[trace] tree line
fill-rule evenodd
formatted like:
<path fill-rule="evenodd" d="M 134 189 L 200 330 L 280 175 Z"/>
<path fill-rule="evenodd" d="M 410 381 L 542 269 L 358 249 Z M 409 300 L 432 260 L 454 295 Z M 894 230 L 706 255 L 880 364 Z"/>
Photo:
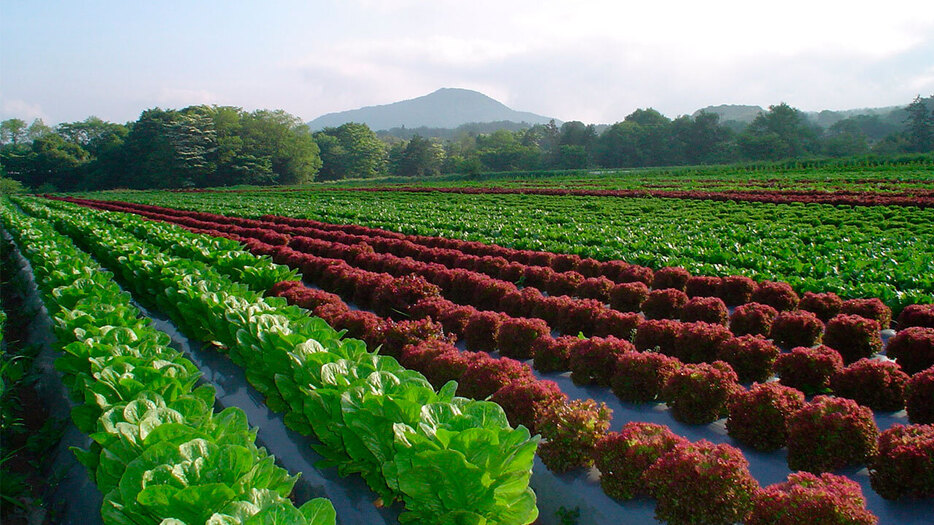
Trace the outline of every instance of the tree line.
<path fill-rule="evenodd" d="M 904 124 L 896 127 L 872 114 L 845 118 L 824 129 L 810 122 L 803 112 L 784 103 L 770 107 L 745 127 L 720 121 L 717 114 L 707 113 L 670 119 L 653 109 L 638 109 L 620 122 L 599 128 L 576 121 L 541 125 L 483 133 L 467 128 L 444 139 L 373 132 L 366 124 L 350 123 L 312 133 L 299 119 L 283 111 L 260 110 L 251 112 L 228 106 L 194 106 L 178 110 L 149 109 L 135 122 L 117 125 L 94 117 L 50 128 L 38 120 L 29 125 L 16 118 L 0 122 L 0 175 L 39 191 L 63 191 L 117 188 L 184 188 L 239 185 L 295 184 L 317 180 L 336 180 L 388 176 L 417 177 L 440 174 L 591 168 L 616 168 L 715 164 L 779 160 L 934 152 L 934 98 L 917 98 L 905 108 Z"/>

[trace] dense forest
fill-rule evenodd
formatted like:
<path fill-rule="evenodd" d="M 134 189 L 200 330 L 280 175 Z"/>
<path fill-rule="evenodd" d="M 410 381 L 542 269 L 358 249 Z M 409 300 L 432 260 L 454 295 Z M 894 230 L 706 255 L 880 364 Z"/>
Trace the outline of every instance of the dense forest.
<path fill-rule="evenodd" d="M 903 121 L 897 126 L 877 115 L 859 115 L 840 120 L 825 128 L 809 120 L 804 113 L 783 103 L 761 112 L 750 124 L 738 127 L 734 122 L 721 122 L 715 113 L 702 113 L 670 119 L 653 109 L 638 109 L 620 122 L 599 128 L 576 121 L 490 130 L 479 125 L 463 126 L 438 138 L 399 132 L 377 134 L 365 125 L 350 123 L 313 133 L 298 118 L 281 111 L 245 111 L 237 107 L 194 106 L 178 110 L 149 109 L 137 121 L 125 124 L 108 123 L 95 117 L 50 128 L 39 119 L 29 124 L 16 118 L 0 122 L 0 176 L 11 179 L 35 191 L 65 191 L 116 188 L 188 188 L 245 184 L 266 185 L 387 176 L 417 177 L 445 173 L 467 173 L 562 169 L 670 166 L 929 152 L 934 150 L 934 97 L 916 99 L 905 108 Z"/>

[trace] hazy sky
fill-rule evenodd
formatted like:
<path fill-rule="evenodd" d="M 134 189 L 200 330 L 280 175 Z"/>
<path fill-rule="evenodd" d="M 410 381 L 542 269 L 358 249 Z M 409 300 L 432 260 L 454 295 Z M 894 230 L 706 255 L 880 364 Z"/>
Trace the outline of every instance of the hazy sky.
<path fill-rule="evenodd" d="M 177 108 L 202 103 L 285 110 L 307 121 L 325 113 L 418 97 L 445 86 L 479 90 L 516 109 L 568 120 L 602 123 L 617 122 L 637 108 L 652 107 L 672 117 L 709 105 L 728 103 L 766 106 L 784 101 L 803 110 L 840 109 L 908 104 L 916 95 L 934 95 L 934 0 L 838 1 L 598 1 L 499 0 L 189 1 L 86 1 L 0 0 L 0 119 L 41 117 L 49 124 L 80 120 L 92 115 L 115 122 L 135 120 L 147 107 Z"/>

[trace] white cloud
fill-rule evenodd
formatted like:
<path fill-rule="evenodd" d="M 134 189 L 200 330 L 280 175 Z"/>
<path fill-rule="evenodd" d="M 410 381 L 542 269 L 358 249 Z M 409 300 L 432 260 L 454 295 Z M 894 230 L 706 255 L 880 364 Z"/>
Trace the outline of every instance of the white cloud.
<path fill-rule="evenodd" d="M 5 98 L 0 95 L 0 99 L 3 99 L 1 107 L 2 109 L 2 119 L 18 118 L 27 122 L 30 122 L 35 119 L 39 118 L 48 123 L 52 121 L 39 103 L 34 103 L 19 99 L 11 99 Z"/>

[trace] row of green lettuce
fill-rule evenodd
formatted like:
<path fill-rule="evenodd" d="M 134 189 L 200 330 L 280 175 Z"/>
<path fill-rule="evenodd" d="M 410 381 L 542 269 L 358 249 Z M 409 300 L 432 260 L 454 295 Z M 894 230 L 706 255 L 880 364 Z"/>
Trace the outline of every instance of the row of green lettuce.
<path fill-rule="evenodd" d="M 881 194 L 917 189 L 934 189 L 934 177 L 929 156 L 927 161 L 912 162 L 890 166 L 872 165 L 841 167 L 752 169 L 740 167 L 712 166 L 652 169 L 614 170 L 580 170 L 567 172 L 507 173 L 470 178 L 430 180 L 411 180 L 403 183 L 420 186 L 439 187 L 500 187 L 513 188 L 536 187 L 604 189 L 657 189 L 718 191 L 741 190 L 782 190 L 831 192 L 840 190 L 877 193 Z M 358 180 L 345 185 L 373 186 L 373 180 Z"/>
<path fill-rule="evenodd" d="M 394 358 L 368 352 L 363 342 L 344 338 L 327 324 L 279 298 L 268 297 L 223 275 L 213 261 L 223 259 L 223 253 L 211 255 L 192 233 L 132 216 L 103 220 L 118 215 L 65 204 L 48 205 L 35 199 L 18 199 L 18 203 L 29 212 L 46 219 L 90 251 L 140 297 L 168 315 L 189 336 L 213 343 L 246 372 L 247 379 L 264 395 L 269 408 L 285 412 L 285 423 L 301 433 L 312 434 L 322 443 L 315 449 L 344 475 L 359 473 L 386 504 L 402 499 L 406 508 L 399 522 L 414 523 L 526 524 L 534 521 L 538 513 L 534 494 L 528 485 L 538 440 L 525 427 L 511 428 L 500 406 L 453 396 L 457 385 L 453 381 L 436 392 L 421 374 L 402 368 Z M 201 257 L 175 256 L 157 246 L 171 244 L 173 252 L 202 251 Z"/>
<path fill-rule="evenodd" d="M 516 248 L 578 254 L 603 260 L 620 259 L 654 268 L 680 265 L 696 275 L 743 275 L 759 280 L 787 281 L 799 292 L 834 292 L 845 298 L 878 297 L 897 312 L 908 303 L 934 303 L 934 210 L 893 206 L 855 207 L 812 204 L 771 204 L 672 199 L 522 195 L 482 195 L 387 192 L 287 191 L 237 194 L 146 192 L 113 192 L 94 194 L 94 198 L 111 199 L 250 217 L 273 214 L 314 219 L 334 223 L 364 225 L 412 234 L 432 235 L 493 243 Z"/>
<path fill-rule="evenodd" d="M 92 258 L 42 220 L 27 217 L 5 202 L 0 203 L 0 219 L 32 267 L 42 299 L 54 323 L 57 343 L 63 355 L 55 362 L 75 402 L 71 417 L 78 428 L 93 438 L 89 450 L 74 450 L 104 496 L 101 517 L 106 524 L 179 524 L 254 525 L 278 523 L 321 525 L 335 524 L 335 511 L 328 500 L 317 498 L 297 509 L 288 498 L 297 479 L 275 464 L 274 457 L 255 444 L 256 433 L 249 428 L 244 412 L 233 407 L 214 414 L 215 392 L 211 386 L 196 386 L 200 375 L 195 365 L 169 346 L 169 336 L 156 330 L 114 282 L 112 274 L 102 270 Z"/>

